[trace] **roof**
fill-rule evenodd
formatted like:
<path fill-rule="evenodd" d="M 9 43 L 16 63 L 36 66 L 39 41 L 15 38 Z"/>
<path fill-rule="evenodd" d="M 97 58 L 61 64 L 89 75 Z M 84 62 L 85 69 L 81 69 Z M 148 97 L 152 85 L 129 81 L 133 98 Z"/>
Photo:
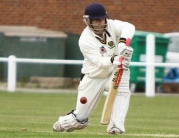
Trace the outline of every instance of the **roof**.
<path fill-rule="evenodd" d="M 0 33 L 2 33 L 6 36 L 12 36 L 27 37 L 51 37 L 55 38 L 53 37 L 61 38 L 68 37 L 66 36 L 68 35 L 63 32 L 55 31 L 44 29 L 39 28 L 34 26 L 0 26 Z"/>

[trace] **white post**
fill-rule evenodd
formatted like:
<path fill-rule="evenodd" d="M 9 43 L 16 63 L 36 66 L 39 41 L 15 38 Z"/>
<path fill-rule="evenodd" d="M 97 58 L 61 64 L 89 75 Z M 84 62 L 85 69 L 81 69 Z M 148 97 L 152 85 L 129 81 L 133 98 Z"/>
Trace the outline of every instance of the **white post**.
<path fill-rule="evenodd" d="M 7 84 L 7 88 L 8 92 L 14 92 L 16 88 L 16 57 L 12 55 L 10 57 L 9 55 L 8 62 L 8 72 L 7 76 L 8 74 L 7 81 L 8 79 Z"/>
<path fill-rule="evenodd" d="M 146 87 L 145 94 L 147 97 L 151 97 L 155 96 L 155 69 L 154 65 L 149 64 L 152 63 L 156 62 L 155 61 L 155 36 L 151 34 L 148 34 L 146 38 L 146 62 L 148 63 L 146 67 Z"/>

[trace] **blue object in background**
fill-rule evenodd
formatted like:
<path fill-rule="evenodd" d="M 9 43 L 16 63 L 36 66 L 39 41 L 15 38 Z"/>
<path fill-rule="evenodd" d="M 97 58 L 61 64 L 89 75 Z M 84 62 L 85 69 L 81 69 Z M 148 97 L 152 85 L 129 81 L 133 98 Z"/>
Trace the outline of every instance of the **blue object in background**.
<path fill-rule="evenodd" d="M 179 84 L 179 69 L 177 68 L 171 68 L 167 75 L 164 77 L 163 81 L 166 82 L 178 82 Z"/>

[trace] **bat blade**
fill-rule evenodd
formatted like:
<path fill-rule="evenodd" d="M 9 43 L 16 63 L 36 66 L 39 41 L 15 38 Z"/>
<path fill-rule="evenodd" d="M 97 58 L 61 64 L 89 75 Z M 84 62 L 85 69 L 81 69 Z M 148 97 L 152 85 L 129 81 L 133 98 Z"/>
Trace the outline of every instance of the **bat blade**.
<path fill-rule="evenodd" d="M 120 81 L 122 76 L 123 70 L 124 69 L 119 68 L 117 69 L 116 70 L 114 74 L 114 76 L 112 80 L 112 84 L 110 86 L 107 97 L 106 98 L 102 113 L 101 120 L 101 122 L 100 123 L 104 125 L 107 125 L 109 122 L 112 111 L 113 106 L 117 92 Z"/>

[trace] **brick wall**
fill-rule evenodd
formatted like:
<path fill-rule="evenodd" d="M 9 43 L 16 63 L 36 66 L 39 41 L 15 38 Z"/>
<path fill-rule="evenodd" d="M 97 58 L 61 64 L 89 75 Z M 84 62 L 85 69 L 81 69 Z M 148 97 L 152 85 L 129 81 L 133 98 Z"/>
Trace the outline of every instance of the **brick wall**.
<path fill-rule="evenodd" d="M 94 1 L 90 0 L 0 0 L 0 25 L 21 25 L 36 26 L 49 29 L 60 31 L 76 33 L 80 33 L 86 25 L 82 22 L 82 17 L 85 7 L 90 3 Z M 179 31 L 179 17 L 178 19 L 179 11 L 179 0 L 98 0 L 95 2 L 100 2 L 105 6 L 110 18 L 124 20 L 133 23 L 136 27 L 137 30 L 151 31 L 165 33 L 163 32 L 168 32 Z"/>

